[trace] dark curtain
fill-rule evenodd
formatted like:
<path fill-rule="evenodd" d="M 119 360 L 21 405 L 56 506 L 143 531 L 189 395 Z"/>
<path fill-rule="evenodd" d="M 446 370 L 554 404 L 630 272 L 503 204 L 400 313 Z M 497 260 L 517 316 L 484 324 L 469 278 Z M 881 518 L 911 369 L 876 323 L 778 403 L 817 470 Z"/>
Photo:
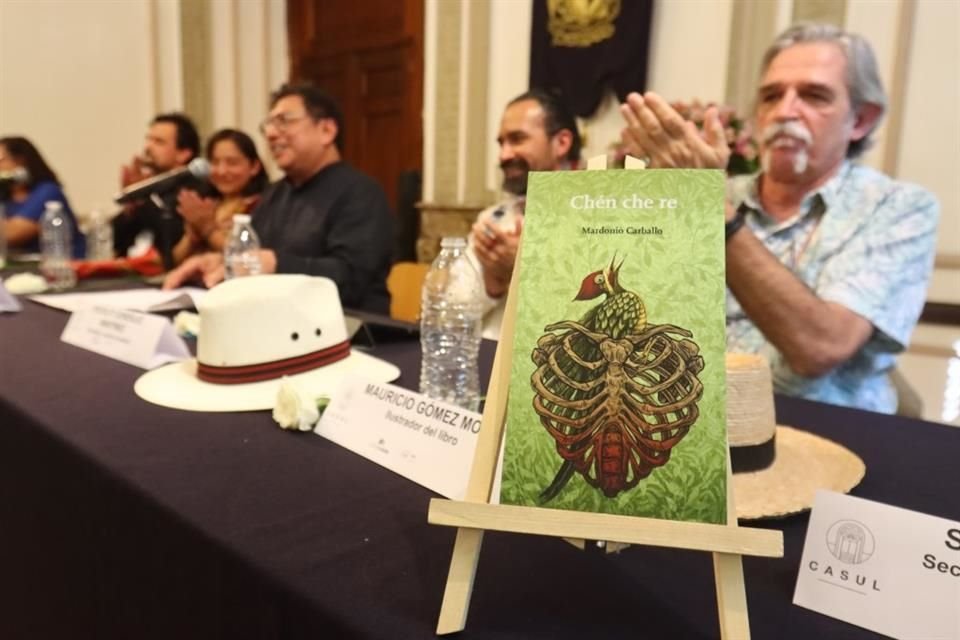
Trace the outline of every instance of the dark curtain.
<path fill-rule="evenodd" d="M 530 87 L 560 90 L 576 116 L 585 117 L 592 115 L 599 105 L 606 89 L 612 89 L 622 102 L 630 91 L 644 91 L 646 80 L 653 0 L 534 0 L 531 43 Z"/>

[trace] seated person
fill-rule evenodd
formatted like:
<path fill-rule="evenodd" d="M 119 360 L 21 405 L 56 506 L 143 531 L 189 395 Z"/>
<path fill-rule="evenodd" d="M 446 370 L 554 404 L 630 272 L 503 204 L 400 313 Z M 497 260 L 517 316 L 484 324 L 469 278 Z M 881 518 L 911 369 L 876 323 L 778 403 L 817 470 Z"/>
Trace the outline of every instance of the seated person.
<path fill-rule="evenodd" d="M 185 166 L 199 154 L 200 138 L 193 123 L 186 115 L 179 113 L 158 114 L 150 123 L 141 155 L 133 158 L 130 164 L 121 168 L 121 187 L 125 188 L 152 176 Z M 125 256 L 139 234 L 148 230 L 166 265 L 170 266 L 172 262 L 172 249 L 179 241 L 183 233 L 183 220 L 177 212 L 177 189 L 170 192 L 125 206 L 121 212 L 113 218 L 114 249 L 117 256 Z"/>
<path fill-rule="evenodd" d="M 310 85 L 284 85 L 273 95 L 270 113 L 261 126 L 277 165 L 285 172 L 285 177 L 271 185 L 252 214 L 252 224 L 264 248 L 260 253 L 262 273 L 299 273 L 327 277 L 336 282 L 343 306 L 382 313 L 389 313 L 389 295 L 386 288 L 386 279 L 391 263 L 393 239 L 393 219 L 384 191 L 374 180 L 343 162 L 340 155 L 343 133 L 341 112 L 335 101 L 324 92 Z M 222 253 L 208 253 L 191 257 L 169 274 L 163 285 L 167 288 L 175 287 L 188 280 L 200 278 L 206 286 L 212 286 L 224 278 Z"/>
<path fill-rule="evenodd" d="M 11 180 L 8 184 L 0 185 L 0 202 L 6 212 L 3 221 L 4 233 L 8 246 L 28 252 L 40 252 L 41 221 L 46 202 L 54 201 L 62 204 L 64 213 L 72 226 L 73 258 L 83 258 L 85 251 L 85 238 L 79 231 L 74 214 L 57 177 L 36 148 L 28 139 L 21 137 L 0 137 L 0 171 L 7 172 L 22 171 L 22 179 Z"/>
<path fill-rule="evenodd" d="M 510 282 L 521 232 L 529 171 L 550 171 L 575 168 L 579 162 L 581 143 L 574 116 L 557 95 L 536 89 L 521 94 L 508 103 L 503 114 L 497 141 L 500 147 L 500 166 L 503 172 L 503 188 L 505 195 L 501 202 L 479 213 L 469 239 L 468 258 L 481 275 L 485 291 L 484 299 L 483 338 L 499 339 L 506 292 Z"/>
<path fill-rule="evenodd" d="M 204 197 L 195 190 L 187 188 L 181 189 L 178 196 L 178 211 L 184 219 L 184 234 L 173 250 L 174 264 L 181 264 L 188 256 L 208 251 L 222 251 L 224 243 L 231 231 L 233 214 L 248 213 L 258 202 L 260 195 L 269 184 L 269 179 L 261 163 L 254 141 L 246 134 L 236 129 L 221 129 L 210 138 L 206 147 L 206 157 L 210 164 L 209 182 L 215 190 L 213 197 Z"/>
<path fill-rule="evenodd" d="M 934 196 L 917 186 L 899 182 L 853 161 L 866 149 L 887 105 L 872 49 L 864 39 L 832 25 L 805 24 L 792 27 L 779 36 L 764 56 L 755 112 L 763 170 L 757 175 L 736 177 L 729 181 L 726 211 L 727 351 L 762 353 L 770 361 L 776 391 L 809 399 L 884 412 L 896 410 L 896 394 L 887 374 L 894 365 L 894 354 L 904 350 L 922 309 L 934 256 L 938 206 Z M 656 94 L 631 94 L 621 110 L 628 125 L 622 134 L 631 155 L 648 158 L 653 167 L 725 167 L 729 151 L 715 107 L 706 114 L 704 138 Z"/>

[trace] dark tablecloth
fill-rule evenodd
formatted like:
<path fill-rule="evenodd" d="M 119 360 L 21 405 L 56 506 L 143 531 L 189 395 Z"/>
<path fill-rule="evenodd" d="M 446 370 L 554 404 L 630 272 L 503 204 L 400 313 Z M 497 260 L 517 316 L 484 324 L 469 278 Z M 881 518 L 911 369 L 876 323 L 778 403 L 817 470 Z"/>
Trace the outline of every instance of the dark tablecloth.
<path fill-rule="evenodd" d="M 131 390 L 139 370 L 57 341 L 68 315 L 26 301 L 23 313 L 0 317 L 0 639 L 64 638 L 427 638 L 433 635 L 455 531 L 425 523 L 430 492 L 317 436 L 288 433 L 275 427 L 268 413 L 202 414 L 165 409 L 142 402 Z M 710 554 L 635 547 L 616 555 L 580 551 L 559 539 L 487 533 L 464 638 L 714 638 L 719 635 Z M 778 397 L 778 420 L 825 435 L 855 450 L 867 463 L 867 476 L 853 494 L 960 521 L 960 431 L 934 424 Z M 755 638 L 868 638 L 876 635 L 790 604 L 808 518 L 798 516 L 765 525 L 784 531 L 786 555 L 783 559 L 744 559 L 752 630 Z M 377 355 L 402 365 L 401 386 L 416 387 L 419 359 L 416 341 L 379 345 Z"/>

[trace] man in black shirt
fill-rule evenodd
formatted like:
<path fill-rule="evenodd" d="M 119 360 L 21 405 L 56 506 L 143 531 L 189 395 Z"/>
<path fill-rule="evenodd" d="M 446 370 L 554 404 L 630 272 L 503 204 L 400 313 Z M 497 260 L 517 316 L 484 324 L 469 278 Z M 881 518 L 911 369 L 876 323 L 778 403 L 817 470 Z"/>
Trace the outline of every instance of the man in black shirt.
<path fill-rule="evenodd" d="M 253 213 L 253 225 L 264 248 L 260 254 L 263 273 L 299 273 L 328 277 L 336 283 L 344 306 L 386 313 L 390 307 L 385 281 L 391 264 L 393 220 L 385 194 L 375 181 L 340 160 L 342 120 L 337 104 L 319 89 L 308 85 L 285 85 L 273 95 L 270 113 L 261 126 L 277 164 L 287 175 L 270 187 Z M 224 279 L 223 260 L 221 254 L 207 254 L 189 259 L 168 275 L 164 285 L 168 289 L 199 276 L 208 287 Z"/>
<path fill-rule="evenodd" d="M 187 165 L 199 153 L 200 139 L 194 124 L 187 116 L 181 113 L 158 114 L 151 122 L 146 135 L 142 155 L 134 157 L 129 165 L 123 165 L 121 172 L 121 186 L 125 188 L 149 177 Z M 172 264 L 169 254 L 172 248 L 179 240 L 183 232 L 183 221 L 176 209 L 177 189 L 159 196 L 159 200 L 148 198 L 127 207 L 112 219 L 115 252 L 120 256 L 125 256 L 139 233 L 149 230 L 153 235 L 153 241 L 160 251 L 166 264 Z"/>

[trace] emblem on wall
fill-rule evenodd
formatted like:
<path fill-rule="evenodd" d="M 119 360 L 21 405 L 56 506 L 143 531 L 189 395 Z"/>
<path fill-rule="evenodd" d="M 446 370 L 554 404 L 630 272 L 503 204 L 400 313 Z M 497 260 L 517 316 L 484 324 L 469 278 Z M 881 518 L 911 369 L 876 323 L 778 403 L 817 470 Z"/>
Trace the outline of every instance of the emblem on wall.
<path fill-rule="evenodd" d="M 615 32 L 614 22 L 621 10 L 621 0 L 547 0 L 548 18 L 548 29 L 551 35 L 553 46 L 574 47 L 587 47 L 612 37 Z"/>

